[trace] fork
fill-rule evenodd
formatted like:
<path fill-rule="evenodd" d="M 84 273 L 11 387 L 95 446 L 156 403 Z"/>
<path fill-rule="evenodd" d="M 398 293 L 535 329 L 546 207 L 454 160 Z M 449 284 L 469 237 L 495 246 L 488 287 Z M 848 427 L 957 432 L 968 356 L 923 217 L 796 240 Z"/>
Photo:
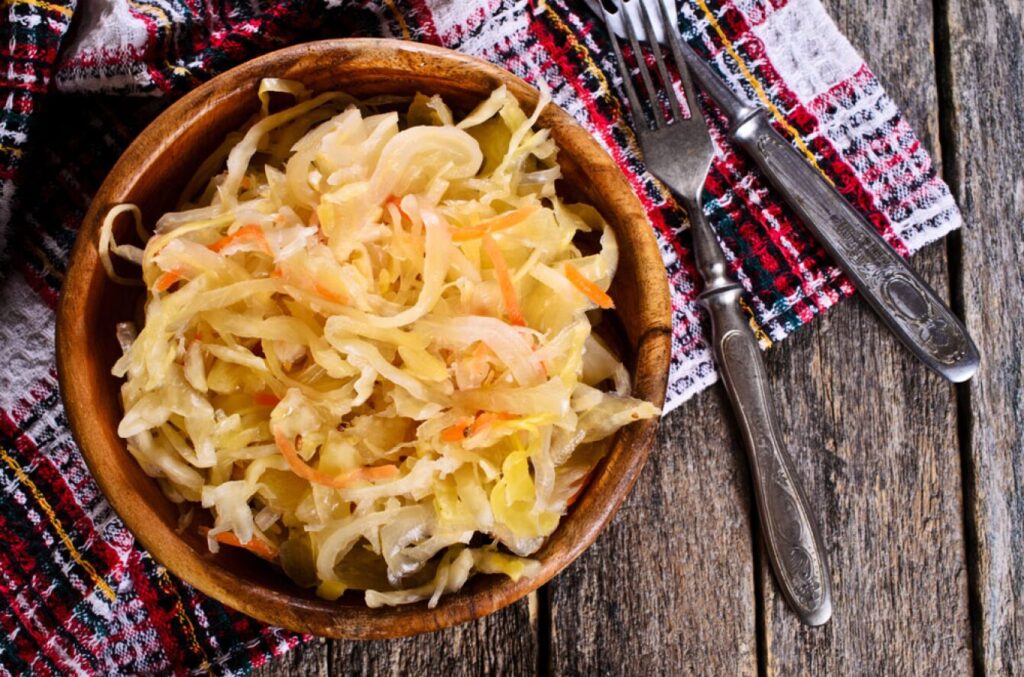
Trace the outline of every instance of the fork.
<path fill-rule="evenodd" d="M 825 552 L 805 495 L 783 442 L 767 385 L 767 376 L 755 335 L 739 303 L 743 287 L 730 277 L 726 257 L 702 211 L 701 198 L 714 149 L 676 33 L 668 30 L 668 46 L 681 81 L 689 116 L 683 116 L 658 41 L 648 42 L 669 111 L 664 113 L 652 75 L 643 58 L 630 5 L 637 0 L 616 0 L 612 3 L 622 19 L 652 113 L 649 120 L 631 80 L 631 73 L 613 33 L 608 9 L 601 7 L 634 121 L 634 128 L 648 170 L 673 191 L 689 215 L 696 264 L 705 284 L 698 298 L 711 317 L 713 351 L 740 428 L 751 471 L 761 531 L 768 555 L 783 595 L 802 621 L 810 626 L 826 623 L 831 615 L 831 580 Z M 646 2 L 639 2 L 641 22 L 646 35 L 655 35 Z M 658 0 L 663 25 L 672 25 L 666 7 Z"/>

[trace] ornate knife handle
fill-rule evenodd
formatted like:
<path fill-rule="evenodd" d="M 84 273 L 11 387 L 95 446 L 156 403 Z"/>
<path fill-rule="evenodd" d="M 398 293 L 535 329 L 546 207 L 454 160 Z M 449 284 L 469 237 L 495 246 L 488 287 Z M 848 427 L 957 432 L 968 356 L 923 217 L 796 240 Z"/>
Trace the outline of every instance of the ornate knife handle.
<path fill-rule="evenodd" d="M 963 324 L 932 290 L 845 199 L 768 121 L 762 111 L 740 122 L 731 133 L 732 139 L 748 152 L 817 239 L 887 325 L 919 359 L 936 372 L 953 382 L 966 381 L 976 372 L 980 360 L 978 351 Z"/>
<path fill-rule="evenodd" d="M 709 282 L 700 298 L 712 318 L 715 356 L 738 421 L 748 456 L 761 530 L 768 555 L 781 589 L 790 606 L 806 624 L 814 626 L 827 622 L 832 614 L 830 574 L 822 541 L 790 458 L 784 446 L 767 386 L 767 377 L 756 339 L 739 304 L 740 289 L 738 285 L 722 287 Z"/>

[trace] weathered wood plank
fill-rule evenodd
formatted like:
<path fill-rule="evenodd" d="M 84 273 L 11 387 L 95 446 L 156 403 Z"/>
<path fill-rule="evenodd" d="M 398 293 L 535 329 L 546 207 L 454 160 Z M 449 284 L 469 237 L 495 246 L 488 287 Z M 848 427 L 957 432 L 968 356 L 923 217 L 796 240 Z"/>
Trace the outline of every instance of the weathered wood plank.
<path fill-rule="evenodd" d="M 802 450 L 795 462 L 822 520 L 823 538 L 830 553 L 836 610 L 830 625 L 817 629 L 803 628 L 782 601 L 767 566 L 763 566 L 765 665 L 769 674 L 963 674 L 970 668 L 970 630 L 954 388 L 925 370 L 882 326 L 860 299 L 855 299 L 773 351 L 770 368 L 774 384 L 787 384 L 779 399 L 787 436 Z M 933 28 L 930 6 L 908 0 L 877 2 L 873 0 L 826 0 L 825 4 L 852 42 L 860 49 L 930 149 L 937 146 L 937 100 L 934 64 L 928 48 Z M 948 269 L 944 245 L 933 245 L 914 259 L 914 265 L 943 295 L 948 291 Z"/>
<path fill-rule="evenodd" d="M 772 356 L 770 371 L 774 382 L 788 384 L 780 399 L 786 436 L 804 450 L 795 461 L 818 513 L 831 562 L 835 611 L 831 624 L 816 630 L 803 627 L 785 605 L 766 565 L 762 567 L 766 664 L 769 674 L 915 674 L 926 667 L 935 674 L 964 674 L 970 665 L 970 641 L 958 447 L 953 389 L 925 370 L 883 330 L 865 304 L 857 300 L 834 312 L 812 331 L 794 338 Z M 944 252 L 935 246 L 915 259 L 915 264 L 929 282 L 941 289 L 946 269 Z"/>
<path fill-rule="evenodd" d="M 647 674 L 755 674 L 757 667 L 753 564 L 746 464 L 731 429 L 733 424 L 723 392 L 718 389 L 701 395 L 666 418 L 648 462 L 626 503 L 592 548 L 550 584 L 552 604 L 551 666 L 553 674 L 626 674 L 642 670 Z"/>
<path fill-rule="evenodd" d="M 398 677 L 409 675 L 437 676 L 482 675 L 526 675 L 535 673 L 537 666 L 537 652 L 536 601 L 527 598 L 489 617 L 438 632 L 404 639 L 373 642 L 332 642 L 330 646 L 330 675 L 391 675 Z"/>
<path fill-rule="evenodd" d="M 403 675 L 450 676 L 487 674 L 502 675 L 521 675 L 534 674 L 537 667 L 537 651 L 536 599 L 526 599 L 484 619 L 434 633 L 404 639 L 364 642 L 316 640 L 306 644 L 254 671 L 254 677 L 325 677 L 329 675 Z"/>
<path fill-rule="evenodd" d="M 977 665 L 992 675 L 1024 672 L 1024 405 L 1024 368 L 1020 352 L 1024 341 L 1024 323 L 1021 319 L 1024 294 L 1024 184 L 1019 157 L 1024 146 L 1024 112 L 1019 99 L 1024 87 L 1024 3 L 1019 0 L 949 0 L 940 34 L 950 61 L 947 75 L 949 119 L 945 138 L 951 160 L 949 170 L 954 190 L 964 210 L 967 227 L 962 237 L 961 286 L 966 320 L 982 352 L 982 369 L 966 389 L 963 409 L 970 414 L 965 424 L 968 530 L 977 556 L 971 571 L 975 592 L 975 647 Z"/>

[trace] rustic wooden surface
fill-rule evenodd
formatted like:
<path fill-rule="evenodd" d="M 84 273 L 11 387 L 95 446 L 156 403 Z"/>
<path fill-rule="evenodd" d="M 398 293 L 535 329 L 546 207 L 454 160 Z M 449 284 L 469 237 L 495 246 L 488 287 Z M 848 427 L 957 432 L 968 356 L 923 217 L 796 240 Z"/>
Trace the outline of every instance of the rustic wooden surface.
<path fill-rule="evenodd" d="M 380 673 L 739 674 L 1014 674 L 1024 670 L 1024 323 L 1024 176 L 1019 157 L 1024 148 L 1024 0 L 825 0 L 826 7 L 871 65 L 939 163 L 965 213 L 965 231 L 916 255 L 915 266 L 964 316 L 983 354 L 982 369 L 969 385 L 952 387 L 926 372 L 885 332 L 859 298 L 844 304 L 767 353 L 768 365 L 798 469 L 820 515 L 832 565 L 836 616 L 821 629 L 803 629 L 785 608 L 754 536 L 744 457 L 730 428 L 729 408 L 719 388 L 704 393 L 667 418 L 644 474 L 614 522 L 583 557 L 528 602 L 486 619 L 422 638 L 376 643 L 318 642 L 257 671 L 259 675 Z"/>
<path fill-rule="evenodd" d="M 948 122 L 943 136 L 951 185 L 966 214 L 966 228 L 955 251 L 960 261 L 957 295 L 983 354 L 982 370 L 961 393 L 960 406 L 967 507 L 966 520 L 970 575 L 973 585 L 974 663 L 992 674 L 1018 674 L 1024 670 L 1024 368 L 1021 355 L 1024 339 L 1021 300 L 1024 296 L 1024 180 L 1020 156 L 1024 146 L 1024 109 L 1019 98 L 1024 86 L 1024 1 L 1006 0 L 979 3 L 974 0 L 949 0 L 941 26 L 949 63 L 941 73 L 949 95 L 946 103 Z"/>

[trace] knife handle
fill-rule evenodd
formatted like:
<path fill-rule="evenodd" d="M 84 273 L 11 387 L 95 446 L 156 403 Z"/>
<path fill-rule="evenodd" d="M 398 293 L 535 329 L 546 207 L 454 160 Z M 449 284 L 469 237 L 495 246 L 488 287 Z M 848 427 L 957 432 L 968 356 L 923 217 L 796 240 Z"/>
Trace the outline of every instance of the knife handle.
<path fill-rule="evenodd" d="M 750 155 L 800 218 L 885 323 L 919 359 L 936 372 L 953 382 L 963 382 L 975 374 L 980 362 L 979 353 L 964 325 L 907 263 L 815 168 L 770 123 L 762 111 L 739 123 L 731 132 L 732 139 Z"/>
<path fill-rule="evenodd" d="M 784 597 L 804 623 L 814 626 L 827 622 L 832 614 L 830 573 L 820 536 L 789 455 L 784 447 L 767 385 L 767 376 L 756 338 L 739 304 L 741 290 L 738 284 L 720 285 L 708 279 L 700 300 L 711 315 L 715 357 L 740 428 L 749 462 L 761 531 L 768 555 Z"/>

